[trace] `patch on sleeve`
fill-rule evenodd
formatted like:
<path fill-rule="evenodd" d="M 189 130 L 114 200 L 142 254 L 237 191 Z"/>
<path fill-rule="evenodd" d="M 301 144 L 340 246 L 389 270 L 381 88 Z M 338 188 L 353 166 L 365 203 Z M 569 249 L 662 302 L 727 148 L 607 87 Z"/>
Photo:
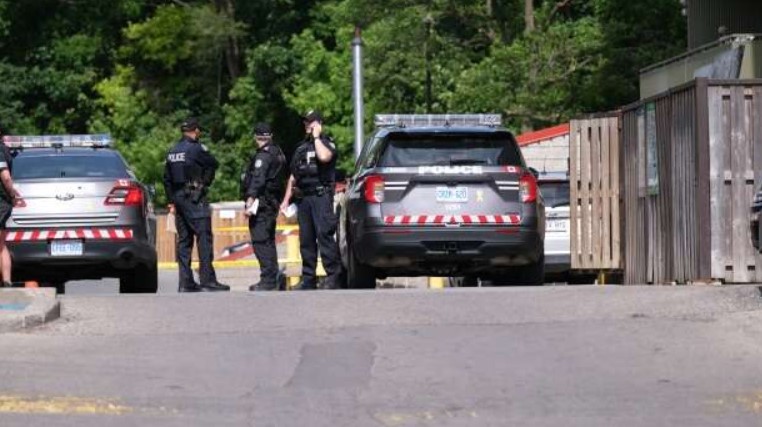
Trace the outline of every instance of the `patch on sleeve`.
<path fill-rule="evenodd" d="M 201 144 L 201 147 L 203 151 L 207 152 L 208 150 L 208 148 L 203 144 Z"/>
<path fill-rule="evenodd" d="M 262 160 L 261 159 L 257 159 L 255 162 L 255 168 L 260 168 L 262 164 Z"/>

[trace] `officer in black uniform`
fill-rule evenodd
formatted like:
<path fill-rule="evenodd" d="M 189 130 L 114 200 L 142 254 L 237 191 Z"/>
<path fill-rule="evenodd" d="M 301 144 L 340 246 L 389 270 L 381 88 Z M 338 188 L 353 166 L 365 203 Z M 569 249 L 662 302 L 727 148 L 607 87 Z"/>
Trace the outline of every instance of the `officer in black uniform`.
<path fill-rule="evenodd" d="M 12 212 L 13 207 L 20 198 L 20 195 L 14 187 L 12 176 L 13 164 L 13 156 L 8 146 L 2 141 L 3 135 L 2 129 L 0 126 L 0 272 L 2 276 L 2 281 L 0 281 L 0 287 L 12 287 L 11 274 L 12 266 L 10 252 L 6 244 L 7 228 L 6 224 Z"/>
<path fill-rule="evenodd" d="M 333 201 L 337 155 L 336 145 L 332 139 L 322 132 L 323 119 L 319 111 L 308 111 L 303 118 L 306 135 L 296 148 L 291 163 L 291 176 L 288 182 L 286 193 L 281 209 L 285 210 L 292 196 L 297 203 L 301 257 L 303 262 L 302 271 L 302 281 L 297 289 L 306 290 L 316 289 L 316 273 L 318 249 L 327 275 L 325 288 L 338 288 L 341 272 L 338 245 L 335 238 L 337 223 Z"/>
<path fill-rule="evenodd" d="M 280 203 L 283 196 L 284 173 L 286 169 L 286 159 L 281 149 L 273 143 L 271 127 L 265 123 L 255 125 L 254 133 L 257 146 L 257 151 L 251 158 L 243 177 L 242 190 L 242 197 L 245 202 L 246 211 L 249 218 L 249 227 L 253 248 L 260 265 L 260 282 L 249 287 L 250 291 L 270 291 L 279 289 L 279 271 L 275 241 L 276 223 Z M 250 208 L 256 204 L 256 212 L 251 212 Z"/>
<path fill-rule="evenodd" d="M 198 120 L 194 118 L 189 118 L 180 125 L 183 136 L 180 140 L 169 152 L 166 158 L 164 177 L 164 187 L 169 200 L 176 213 L 176 226 L 177 232 L 176 249 L 179 268 L 179 292 L 228 291 L 228 286 L 218 283 L 213 265 L 213 241 L 211 225 L 211 214 L 209 204 L 206 198 L 206 193 L 214 178 L 218 162 L 199 141 L 201 130 Z M 200 285 L 194 282 L 191 267 L 191 255 L 195 237 L 198 242 L 198 252 L 200 264 Z"/>

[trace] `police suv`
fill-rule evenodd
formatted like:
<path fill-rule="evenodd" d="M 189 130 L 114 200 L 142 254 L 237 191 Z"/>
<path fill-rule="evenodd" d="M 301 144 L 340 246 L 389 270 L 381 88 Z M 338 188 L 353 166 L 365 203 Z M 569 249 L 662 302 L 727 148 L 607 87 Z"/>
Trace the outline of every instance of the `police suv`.
<path fill-rule="evenodd" d="M 4 140 L 14 155 L 12 175 L 15 186 L 22 198 L 17 201 L 7 225 L 7 240 L 13 259 L 13 276 L 15 280 L 34 280 L 56 286 L 62 292 L 67 280 L 98 279 L 106 277 L 119 278 L 121 293 L 157 292 L 157 255 L 155 247 L 156 221 L 148 188 L 139 182 L 118 152 L 109 148 L 112 142 L 108 135 L 63 135 L 59 136 L 5 136 Z"/>
<path fill-rule="evenodd" d="M 376 115 L 377 130 L 364 147 L 340 205 L 339 243 L 350 287 L 374 288 L 376 279 L 391 276 L 464 276 L 467 281 L 488 280 L 497 285 L 515 284 L 542 285 L 544 273 L 544 208 L 536 177 L 527 167 L 513 135 L 501 125 L 499 115 Z"/>

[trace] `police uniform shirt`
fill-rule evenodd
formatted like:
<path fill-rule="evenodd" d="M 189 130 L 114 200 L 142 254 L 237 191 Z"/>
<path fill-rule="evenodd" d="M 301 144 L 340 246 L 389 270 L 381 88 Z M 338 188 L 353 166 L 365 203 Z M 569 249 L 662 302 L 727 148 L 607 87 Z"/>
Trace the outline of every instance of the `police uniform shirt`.
<path fill-rule="evenodd" d="M 325 135 L 321 135 L 320 140 L 329 150 L 332 155 L 331 160 L 327 163 L 320 162 L 317 156 L 315 147 L 315 143 L 311 137 L 306 138 L 297 148 L 294 153 L 291 164 L 291 170 L 296 179 L 296 184 L 299 188 L 304 189 L 320 185 L 329 185 L 335 183 L 335 166 L 337 158 L 337 152 L 334 140 L 329 136 Z"/>
<path fill-rule="evenodd" d="M 218 161 L 211 155 L 203 144 L 184 136 L 170 151 L 167 156 L 165 164 L 164 184 L 167 195 L 171 197 L 172 194 L 187 183 L 195 180 L 202 179 L 204 185 L 210 185 L 214 177 L 214 173 L 218 166 Z"/>
<path fill-rule="evenodd" d="M 279 194 L 271 194 L 279 192 L 280 188 L 280 183 L 273 181 L 280 173 L 286 162 L 284 154 L 279 147 L 269 142 L 257 150 L 248 168 L 244 186 L 244 199 L 252 198 L 257 199 L 262 197 L 267 193 L 278 198 Z"/>
<path fill-rule="evenodd" d="M 0 150 L 0 171 L 7 170 L 12 174 L 12 168 L 13 158 L 11 152 L 9 148 L 6 144 L 0 143 L 2 147 Z M 10 203 L 13 199 L 12 195 L 8 193 L 8 192 L 4 185 L 0 185 L 1 190 L 0 193 L 0 200 Z"/>

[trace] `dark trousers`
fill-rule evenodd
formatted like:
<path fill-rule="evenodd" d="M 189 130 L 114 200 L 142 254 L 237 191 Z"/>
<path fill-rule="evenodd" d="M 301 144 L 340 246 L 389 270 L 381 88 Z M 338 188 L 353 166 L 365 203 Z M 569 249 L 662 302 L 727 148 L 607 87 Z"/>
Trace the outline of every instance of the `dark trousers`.
<path fill-rule="evenodd" d="M 249 227 L 252 244 L 257 259 L 260 265 L 260 280 L 259 285 L 265 288 L 277 287 L 278 261 L 275 241 L 277 208 L 273 209 L 269 207 L 263 211 L 260 207 L 260 211 L 256 215 L 249 218 Z"/>
<path fill-rule="evenodd" d="M 319 247 L 320 256 L 327 274 L 327 280 L 331 286 L 337 286 L 340 273 L 340 263 L 338 245 L 335 239 L 337 220 L 334 209 L 332 192 L 321 195 L 313 195 L 305 196 L 298 204 L 298 215 L 300 246 L 302 261 L 302 283 L 304 287 L 316 287 L 316 271 Z"/>
<path fill-rule="evenodd" d="M 181 287 L 193 285 L 193 274 L 191 268 L 191 257 L 195 238 L 198 243 L 198 251 L 200 267 L 199 269 L 200 283 L 203 285 L 213 284 L 217 283 L 216 273 L 212 264 L 213 258 L 213 240 L 211 222 L 211 217 L 187 218 L 183 215 L 182 210 L 178 209 L 175 222 L 176 222 L 177 236 L 176 245 L 177 261 L 179 265 L 179 283 Z"/>

